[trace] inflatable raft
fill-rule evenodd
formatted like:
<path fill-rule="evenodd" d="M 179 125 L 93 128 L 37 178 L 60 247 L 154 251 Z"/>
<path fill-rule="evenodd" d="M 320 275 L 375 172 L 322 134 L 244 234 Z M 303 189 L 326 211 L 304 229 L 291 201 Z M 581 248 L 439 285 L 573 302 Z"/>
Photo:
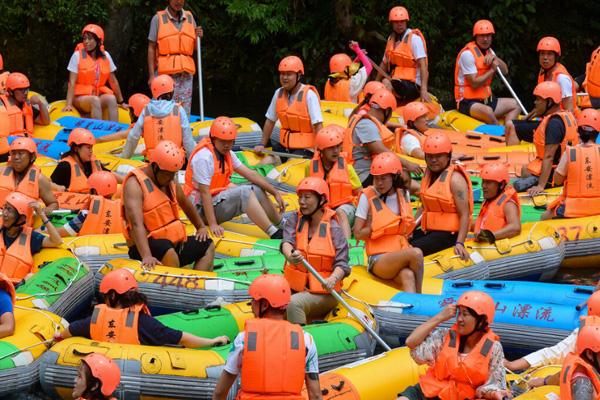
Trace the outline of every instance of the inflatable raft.
<path fill-rule="evenodd" d="M 596 216 L 580 218 L 555 219 L 542 222 L 555 229 L 561 236 L 565 250 L 565 256 L 561 266 L 571 268 L 596 268 L 600 263 L 600 219 Z"/>

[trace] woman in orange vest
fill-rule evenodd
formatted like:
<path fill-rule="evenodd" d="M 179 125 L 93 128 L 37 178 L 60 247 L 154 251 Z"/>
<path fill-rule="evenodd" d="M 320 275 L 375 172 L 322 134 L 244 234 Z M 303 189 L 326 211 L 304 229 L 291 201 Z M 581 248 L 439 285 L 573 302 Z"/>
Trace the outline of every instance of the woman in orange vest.
<path fill-rule="evenodd" d="M 239 333 L 234 340 L 223 371 L 217 383 L 212 400 L 225 400 L 238 375 L 241 375 L 241 388 L 236 398 L 242 400 L 259 399 L 300 400 L 306 398 L 301 394 L 304 384 L 309 400 L 318 400 L 322 399 L 319 381 L 319 370 L 317 349 L 312 335 L 304 330 L 298 325 L 285 321 L 286 308 L 291 300 L 290 286 L 281 275 L 265 274 L 255 279 L 249 287 L 252 311 L 255 319 L 246 320 L 244 331 Z"/>
<path fill-rule="evenodd" d="M 337 305 L 337 300 L 328 292 L 332 290 L 341 291 L 342 279 L 350 273 L 348 262 L 348 243 L 342 230 L 337 222 L 336 213 L 327 206 L 330 196 L 330 192 L 326 182 L 319 177 L 307 177 L 300 182 L 296 190 L 299 202 L 299 213 L 292 214 L 285 222 L 281 250 L 286 259 L 284 275 L 294 292 L 288 311 L 288 322 L 306 324 L 308 320 L 324 316 Z M 319 282 L 302 264 L 302 260 L 307 260 L 327 282 L 325 288 Z"/>
<path fill-rule="evenodd" d="M 415 225 L 411 204 L 405 199 L 406 179 L 411 180 L 402 175 L 402 165 L 398 156 L 390 152 L 386 152 L 377 155 L 374 159 L 370 170 L 373 177 L 373 185 L 364 189 L 359 199 L 354 229 L 354 235 L 357 240 L 364 240 L 367 254 L 369 258 L 369 272 L 382 279 L 391 280 L 400 285 L 405 292 L 420 293 L 422 288 L 423 274 L 423 256 L 421 250 L 410 246 L 407 239 Z"/>
<path fill-rule="evenodd" d="M 56 335 L 55 339 L 60 340 L 75 336 L 85 337 L 96 341 L 125 344 L 136 344 L 161 346 L 168 345 L 179 345 L 189 348 L 196 348 L 227 344 L 230 339 L 226 336 L 220 336 L 213 339 L 203 338 L 181 331 L 172 329 L 151 316 L 148 309 L 146 296 L 140 292 L 135 276 L 128 270 L 123 268 L 112 271 L 105 275 L 100 285 L 99 290 L 103 297 L 104 303 L 95 306 L 92 316 L 72 322 L 69 327 Z"/>
<path fill-rule="evenodd" d="M 505 372 L 503 365 L 504 353 L 499 339 L 492 330 L 490 326 L 493 322 L 495 311 L 495 302 L 487 293 L 476 291 L 468 291 L 461 295 L 456 304 L 449 304 L 436 315 L 415 329 L 406 340 L 406 344 L 411 350 L 411 357 L 420 365 L 426 364 L 430 365 L 425 375 L 419 376 L 419 383 L 404 390 L 397 399 L 401 400 L 439 399 L 443 400 L 460 399 L 480 399 L 501 400 L 509 395 L 506 386 Z M 456 323 L 450 328 L 440 328 L 439 325 L 450 320 L 456 316 Z"/>
<path fill-rule="evenodd" d="M 314 157 L 306 167 L 306 176 L 314 176 L 323 179 L 327 182 L 331 196 L 328 206 L 336 212 L 338 222 L 342 228 L 347 239 L 351 239 L 351 230 L 354 223 L 356 196 L 362 187 L 360 180 L 352 165 L 348 164 L 342 151 L 342 146 L 345 129 L 338 125 L 332 124 L 320 130 L 316 137 L 316 149 Z"/>
<path fill-rule="evenodd" d="M 332 56 L 329 63 L 330 69 L 330 75 L 325 85 L 324 94 L 324 99 L 328 101 L 357 102 L 359 93 L 362 91 L 373 68 L 363 51 L 359 46 L 357 42 L 351 41 L 349 46 L 356 54 L 363 66 L 360 69 L 358 64 L 352 62 L 352 60 L 346 53 L 339 53 Z"/>
<path fill-rule="evenodd" d="M 0 239 L 0 273 L 4 274 L 14 283 L 18 283 L 32 275 L 31 271 L 34 265 L 33 256 L 38 253 L 44 248 L 57 247 L 62 244 L 62 240 L 56 229 L 49 221 L 40 205 L 33 199 L 18 192 L 13 192 L 7 196 L 2 211 L 2 223 Z M 33 230 L 28 222 L 32 220 L 34 210 L 41 219 L 50 236 L 46 236 Z"/>
<path fill-rule="evenodd" d="M 15 327 L 14 308 L 16 298 L 16 294 L 14 286 L 11 280 L 4 274 L 0 273 L 0 339 L 14 334 Z"/>
<path fill-rule="evenodd" d="M 396 132 L 397 137 L 396 139 L 398 144 L 396 148 L 405 154 L 420 159 L 424 159 L 425 155 L 423 148 L 424 142 L 426 138 L 425 132 L 429 129 L 427 122 L 428 110 L 423 102 L 411 102 L 404 107 L 402 112 L 404 123 L 407 128 L 400 128 Z"/>
<path fill-rule="evenodd" d="M 127 139 L 128 136 L 131 130 L 135 125 L 144 109 L 150 101 L 149 97 L 143 94 L 139 93 L 135 93 L 129 97 L 128 101 L 129 109 L 129 113 L 131 121 L 130 126 L 126 129 L 110 134 L 98 137 L 96 140 L 97 143 L 102 143 L 111 141 Z"/>
<path fill-rule="evenodd" d="M 420 197 L 422 205 L 417 214 L 421 216 L 421 228 L 414 231 L 411 243 L 414 247 L 420 248 L 425 256 L 429 255 L 453 246 L 456 254 L 463 260 L 469 260 L 469 255 L 464 246 L 464 242 L 466 238 L 470 227 L 473 210 L 473 195 L 470 179 L 462 167 L 451 163 L 452 153 L 452 144 L 449 138 L 443 133 L 434 133 L 426 138 L 423 148 L 427 167 L 424 177 L 421 183 Z"/>
<path fill-rule="evenodd" d="M 94 119 L 102 119 L 105 110 L 110 121 L 118 121 L 118 106 L 127 109 L 115 72 L 116 67 L 109 53 L 103 49 L 104 31 L 99 25 L 89 24 L 82 29 L 82 43 L 78 44 L 69 62 L 67 69 L 69 73 L 69 81 L 66 102 L 63 112 L 72 111 L 75 107 L 80 113 L 88 115 Z"/>
<path fill-rule="evenodd" d="M 588 318 L 580 330 L 577 338 L 575 351 L 569 354 L 565 360 L 561 371 L 560 382 L 560 400 L 594 400 L 599 398 L 600 394 L 600 319 L 597 318 L 593 319 Z"/>
<path fill-rule="evenodd" d="M 521 234 L 520 207 L 520 203 L 518 195 L 512 186 L 509 185 L 509 175 L 508 168 L 505 164 L 499 163 L 486 163 L 481 170 L 482 188 L 484 201 L 479 214 L 475 222 L 473 231 L 476 236 L 476 240 L 492 243 L 499 239 L 510 238 Z"/>
<path fill-rule="evenodd" d="M 72 394 L 73 399 L 82 400 L 111 400 L 115 398 L 112 395 L 120 383 L 121 373 L 117 364 L 110 358 L 102 354 L 96 353 L 91 353 L 83 358 L 78 369 Z"/>
<path fill-rule="evenodd" d="M 554 172 L 553 179 L 554 184 L 559 185 L 564 184 L 563 193 L 556 201 L 549 205 L 547 211 L 541 216 L 542 220 L 554 218 L 573 218 L 600 215 L 600 186 L 598 182 L 598 175 L 600 171 L 600 156 L 599 152 L 600 146 L 595 143 L 600 129 L 600 111 L 590 108 L 582 111 L 577 119 L 580 144 L 576 146 L 567 146 Z"/>

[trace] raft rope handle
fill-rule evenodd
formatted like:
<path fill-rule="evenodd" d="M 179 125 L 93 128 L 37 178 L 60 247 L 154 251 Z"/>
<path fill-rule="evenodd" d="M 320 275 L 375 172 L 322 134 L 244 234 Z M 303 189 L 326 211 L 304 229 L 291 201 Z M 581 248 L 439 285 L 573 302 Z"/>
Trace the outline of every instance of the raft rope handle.
<path fill-rule="evenodd" d="M 217 243 L 215 243 L 215 248 L 221 241 L 233 243 L 244 244 L 250 246 L 257 246 L 278 251 L 279 251 L 279 248 L 257 242 L 253 243 L 244 241 L 243 240 L 224 238 L 226 237 L 222 237 L 217 239 Z"/>
<path fill-rule="evenodd" d="M 23 297 L 17 296 L 15 300 L 27 300 L 31 298 L 38 297 L 44 297 L 63 294 L 71 287 L 82 268 L 83 264 L 79 259 L 75 257 L 78 262 L 76 273 L 70 278 L 68 283 L 66 287 L 62 290 L 57 292 L 48 292 L 31 294 Z"/>
<path fill-rule="evenodd" d="M 292 168 L 305 162 L 306 160 L 307 159 L 303 159 L 295 162 L 288 162 L 289 165 L 286 166 L 279 171 L 279 174 L 276 179 L 278 182 L 283 183 L 281 179 L 282 176 L 287 174 L 288 169 Z"/>
<path fill-rule="evenodd" d="M 48 339 L 32 345 L 24 347 L 7 354 L 0 356 L 0 360 L 18 354 L 35 347 L 42 345 L 50 344 L 50 343 L 54 342 L 54 339 Z"/>

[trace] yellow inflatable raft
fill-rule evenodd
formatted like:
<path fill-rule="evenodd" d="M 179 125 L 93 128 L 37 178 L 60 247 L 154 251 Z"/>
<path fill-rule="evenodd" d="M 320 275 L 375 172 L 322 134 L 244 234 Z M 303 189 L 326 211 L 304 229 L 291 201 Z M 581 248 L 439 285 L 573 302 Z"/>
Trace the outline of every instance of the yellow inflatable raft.
<path fill-rule="evenodd" d="M 600 219 L 596 216 L 581 218 L 575 218 L 555 219 L 541 222 L 551 227 L 559 233 L 564 243 L 565 256 L 561 266 L 569 268 L 596 268 L 600 262 Z"/>

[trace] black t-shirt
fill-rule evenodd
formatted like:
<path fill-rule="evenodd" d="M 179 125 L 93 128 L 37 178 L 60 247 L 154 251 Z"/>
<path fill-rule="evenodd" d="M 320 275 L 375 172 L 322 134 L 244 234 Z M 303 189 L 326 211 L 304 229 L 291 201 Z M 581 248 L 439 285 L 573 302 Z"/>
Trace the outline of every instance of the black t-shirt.
<path fill-rule="evenodd" d="M 71 168 L 70 164 L 66 161 L 60 161 L 55 168 L 50 178 L 52 182 L 58 185 L 64 186 L 66 188 L 70 187 L 71 179 Z M 86 177 L 90 176 L 92 172 L 92 163 L 88 161 L 83 163 L 83 170 Z M 102 167 L 103 170 L 108 171 L 105 167 Z"/>
<path fill-rule="evenodd" d="M 546 127 L 545 132 L 545 145 L 561 144 L 566 134 L 566 128 L 560 116 L 551 116 Z M 560 159 L 562 153 L 560 146 L 556 151 L 553 164 L 557 165 Z"/>

